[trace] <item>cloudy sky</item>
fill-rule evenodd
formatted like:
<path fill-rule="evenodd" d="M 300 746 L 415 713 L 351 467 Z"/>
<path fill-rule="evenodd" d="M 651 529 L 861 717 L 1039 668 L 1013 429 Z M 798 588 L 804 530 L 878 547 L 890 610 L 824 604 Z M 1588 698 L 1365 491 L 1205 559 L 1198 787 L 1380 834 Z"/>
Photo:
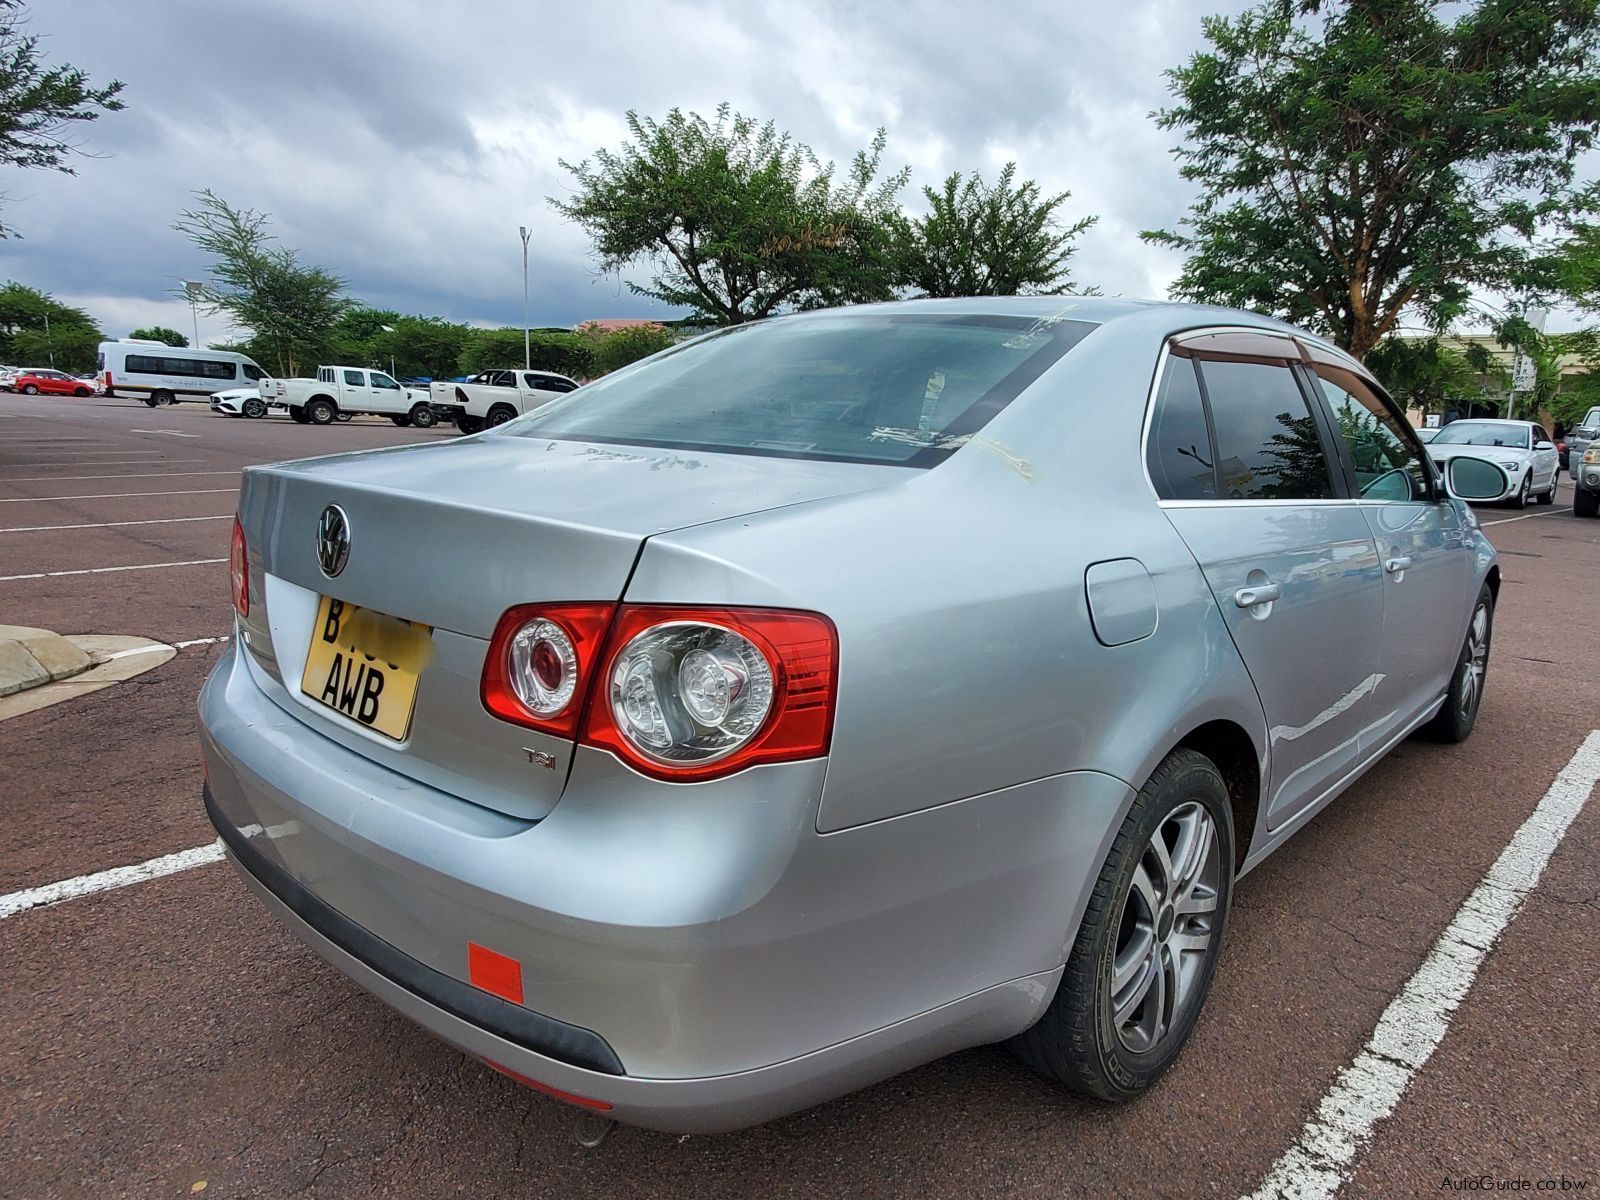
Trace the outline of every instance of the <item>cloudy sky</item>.
<path fill-rule="evenodd" d="M 531 323 L 566 326 L 591 317 L 675 315 L 594 271 L 584 236 L 547 205 L 569 182 L 559 165 L 623 141 L 627 109 L 658 116 L 674 105 L 709 113 L 724 99 L 746 114 L 772 118 L 826 158 L 844 160 L 886 126 L 886 165 L 913 168 L 906 204 L 953 169 L 993 172 L 1010 159 L 1050 190 L 1071 190 L 1066 217 L 1097 213 L 1101 222 L 1082 239 L 1074 274 L 1114 295 L 1161 296 L 1179 269 L 1174 253 L 1139 242 L 1137 231 L 1178 221 L 1190 196 L 1168 152 L 1174 138 L 1147 119 L 1168 97 L 1162 72 L 1200 46 L 1200 12 L 1237 10 L 1238 0 L 1121 0 L 1116 4 L 812 1 L 805 4 L 592 0 L 587 5 L 469 0 L 453 5 L 407 0 L 227 0 L 34 0 L 32 17 L 50 58 L 85 68 L 96 82 L 123 79 L 127 109 L 88 126 L 76 177 L 7 170 L 4 219 L 24 236 L 0 243 L 0 273 L 87 308 L 115 336 L 152 321 L 190 330 L 189 306 L 171 295 L 181 279 L 199 277 L 206 262 L 170 225 L 195 189 L 210 187 L 233 204 L 268 211 L 281 241 L 349 280 L 351 294 L 372 305 L 484 324 L 521 323 L 520 224 L 532 226 Z M 200 315 L 202 340 L 224 336 L 222 319 Z"/>

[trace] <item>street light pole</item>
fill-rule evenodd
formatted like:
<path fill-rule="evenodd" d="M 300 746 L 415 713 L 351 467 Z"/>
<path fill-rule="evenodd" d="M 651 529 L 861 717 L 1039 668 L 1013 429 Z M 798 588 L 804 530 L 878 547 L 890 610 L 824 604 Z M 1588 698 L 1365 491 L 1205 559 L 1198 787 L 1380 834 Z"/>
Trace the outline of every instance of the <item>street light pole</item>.
<path fill-rule="evenodd" d="M 525 370 L 531 368 L 531 343 L 529 327 L 528 302 L 528 248 L 531 231 L 528 227 L 522 225 L 519 229 L 523 252 L 523 299 Z"/>
<path fill-rule="evenodd" d="M 392 379 L 395 375 L 395 368 L 394 345 L 392 339 L 390 342 L 391 353 L 390 357 L 391 361 L 391 366 L 390 375 Z M 380 326 L 380 329 L 386 333 L 393 335 L 397 332 L 395 327 L 386 324 Z"/>
<path fill-rule="evenodd" d="M 191 305 L 194 340 L 192 344 L 195 348 L 199 348 L 197 304 L 203 293 L 203 284 L 196 281 L 183 281 L 183 287 Z"/>

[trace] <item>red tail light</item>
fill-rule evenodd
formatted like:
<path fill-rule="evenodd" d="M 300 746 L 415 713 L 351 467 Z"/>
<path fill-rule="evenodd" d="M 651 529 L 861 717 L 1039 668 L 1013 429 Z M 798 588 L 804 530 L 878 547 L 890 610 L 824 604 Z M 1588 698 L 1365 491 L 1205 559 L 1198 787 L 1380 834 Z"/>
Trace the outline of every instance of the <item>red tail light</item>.
<path fill-rule="evenodd" d="M 522 606 L 508 611 L 496 626 L 487 655 L 481 691 L 485 708 L 497 717 L 607 750 L 641 773 L 673 782 L 696 782 L 725 776 L 758 764 L 821 757 L 829 750 L 837 687 L 837 634 L 831 621 L 819 614 L 775 609 L 569 604 Z"/>
<path fill-rule="evenodd" d="M 233 522 L 230 555 L 230 567 L 233 603 L 237 613 L 241 618 L 249 616 L 249 589 L 247 544 L 241 524 L 237 516 Z"/>
<path fill-rule="evenodd" d="M 598 1112 L 612 1111 L 613 1105 L 609 1102 L 593 1098 L 585 1097 L 559 1089 L 531 1078 L 487 1058 L 480 1059 L 493 1070 L 523 1085 L 559 1100 Z"/>
<path fill-rule="evenodd" d="M 518 606 L 503 614 L 491 638 L 480 689 L 482 703 L 491 714 L 504 720 L 563 737 L 575 737 L 581 711 L 616 604 L 596 602 Z"/>

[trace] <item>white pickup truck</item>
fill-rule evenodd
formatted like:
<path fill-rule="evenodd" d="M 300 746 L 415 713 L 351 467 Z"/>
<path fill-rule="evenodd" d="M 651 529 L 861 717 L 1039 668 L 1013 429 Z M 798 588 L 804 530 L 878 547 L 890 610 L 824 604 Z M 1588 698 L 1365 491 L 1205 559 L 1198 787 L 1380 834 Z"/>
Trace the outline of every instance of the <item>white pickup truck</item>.
<path fill-rule="evenodd" d="M 508 421 L 580 387 L 576 381 L 552 372 L 521 369 L 500 369 L 481 372 L 462 382 L 442 381 L 430 384 L 430 396 L 435 415 L 454 420 L 461 433 L 471 434 Z"/>
<path fill-rule="evenodd" d="M 426 394 L 419 390 L 406 388 L 382 371 L 346 366 L 321 366 L 315 379 L 262 379 L 259 384 L 262 400 L 287 405 L 291 418 L 299 423 L 325 425 L 338 419 L 363 414 L 388 416 L 398 426 L 414 425 L 424 428 L 434 425 L 437 419 Z"/>

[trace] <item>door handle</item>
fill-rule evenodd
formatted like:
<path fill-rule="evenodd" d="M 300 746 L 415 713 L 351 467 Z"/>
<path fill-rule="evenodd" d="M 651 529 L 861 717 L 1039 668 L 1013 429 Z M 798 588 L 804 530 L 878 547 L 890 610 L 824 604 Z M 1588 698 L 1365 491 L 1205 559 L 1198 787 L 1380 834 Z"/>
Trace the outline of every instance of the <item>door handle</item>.
<path fill-rule="evenodd" d="M 1234 602 L 1239 608 L 1247 609 L 1277 601 L 1281 596 L 1281 587 L 1275 583 L 1250 586 L 1237 590 L 1234 595 Z"/>
<path fill-rule="evenodd" d="M 1405 570 L 1411 566 L 1413 560 L 1408 556 L 1395 556 L 1386 560 L 1384 565 L 1387 572 L 1397 577 L 1401 576 Z"/>

